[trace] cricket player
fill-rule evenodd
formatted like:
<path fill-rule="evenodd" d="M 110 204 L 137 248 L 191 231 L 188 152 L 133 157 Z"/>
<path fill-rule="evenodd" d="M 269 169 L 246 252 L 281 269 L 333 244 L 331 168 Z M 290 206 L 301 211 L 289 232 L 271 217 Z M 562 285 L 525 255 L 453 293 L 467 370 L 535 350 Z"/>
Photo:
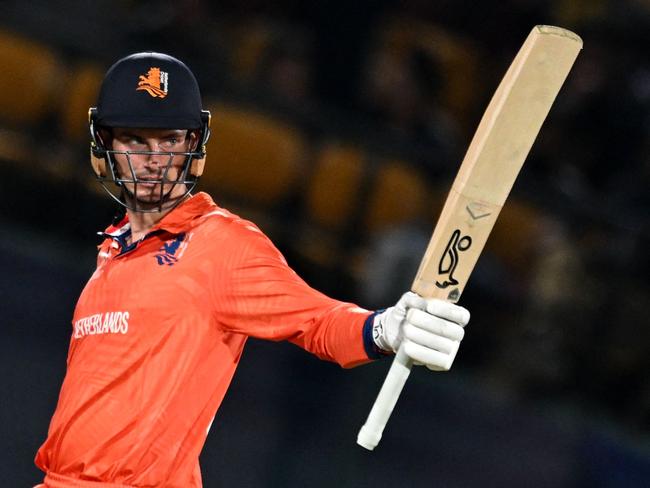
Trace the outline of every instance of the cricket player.
<path fill-rule="evenodd" d="M 203 486 L 198 461 L 209 427 L 228 388 L 248 337 L 289 341 L 322 358 L 349 368 L 393 354 L 403 342 L 407 354 L 416 362 L 436 371 L 450 369 L 469 318 L 468 310 L 453 304 L 405 293 L 395 306 L 375 312 L 327 297 L 306 285 L 257 226 L 220 207 L 206 193 L 192 193 L 205 163 L 210 114 L 203 110 L 197 80 L 185 64 L 169 55 L 148 52 L 134 54 L 120 60 L 106 72 L 95 108 L 90 109 L 91 161 L 98 180 L 126 212 L 103 232 L 96 269 L 82 292 L 75 309 L 65 377 L 47 438 L 36 455 L 35 464 L 46 473 L 41 487 L 139 487 L 194 488 Z"/>

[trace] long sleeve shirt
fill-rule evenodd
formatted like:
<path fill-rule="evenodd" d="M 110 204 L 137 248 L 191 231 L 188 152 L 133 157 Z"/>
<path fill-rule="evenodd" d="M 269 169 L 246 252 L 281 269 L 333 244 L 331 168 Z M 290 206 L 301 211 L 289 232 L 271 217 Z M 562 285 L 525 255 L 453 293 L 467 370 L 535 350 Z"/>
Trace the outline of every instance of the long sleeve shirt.
<path fill-rule="evenodd" d="M 198 459 L 210 425 L 230 383 L 248 337 L 290 341 L 321 358 L 349 367 L 370 361 L 364 339 L 364 324 L 372 313 L 353 304 L 334 300 L 308 286 L 287 264 L 284 258 L 258 227 L 217 206 L 207 194 L 199 193 L 171 211 L 139 242 L 128 247 L 125 237 L 131 231 L 127 219 L 107 229 L 99 250 L 97 267 L 81 294 L 74 313 L 66 374 L 46 440 L 36 455 L 36 465 L 46 473 L 45 486 L 58 487 L 134 486 L 201 487 Z"/>

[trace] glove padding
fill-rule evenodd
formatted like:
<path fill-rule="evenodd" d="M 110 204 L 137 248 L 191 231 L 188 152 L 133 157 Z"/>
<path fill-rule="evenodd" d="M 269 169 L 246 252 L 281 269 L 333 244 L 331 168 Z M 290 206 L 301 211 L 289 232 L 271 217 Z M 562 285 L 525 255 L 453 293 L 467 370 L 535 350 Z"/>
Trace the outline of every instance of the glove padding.
<path fill-rule="evenodd" d="M 469 322 L 470 314 L 465 308 L 439 299 L 425 299 L 412 292 L 407 292 L 400 299 L 396 305 L 375 316 L 373 326 L 373 339 L 378 348 L 388 352 L 397 352 L 403 341 L 404 351 L 416 364 L 425 365 L 430 369 L 436 371 L 449 371 L 456 356 L 461 341 L 464 336 L 464 327 Z"/>

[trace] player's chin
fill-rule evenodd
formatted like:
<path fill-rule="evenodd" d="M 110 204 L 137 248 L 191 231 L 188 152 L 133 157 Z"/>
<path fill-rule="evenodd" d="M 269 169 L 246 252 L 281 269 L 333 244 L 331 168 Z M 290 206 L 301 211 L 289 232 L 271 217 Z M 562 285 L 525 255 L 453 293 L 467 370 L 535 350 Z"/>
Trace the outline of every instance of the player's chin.
<path fill-rule="evenodd" d="M 153 203 L 160 200 L 161 196 L 165 194 L 164 192 L 165 190 L 160 183 L 139 183 L 136 185 L 131 185 L 131 187 L 127 189 L 131 195 L 133 195 L 140 201 L 145 202 L 149 202 Z"/>
<path fill-rule="evenodd" d="M 160 205 L 162 198 L 167 203 L 173 203 L 185 196 L 186 192 L 184 185 L 171 185 L 167 184 L 163 185 L 159 183 L 138 183 L 137 188 L 126 188 L 133 197 L 138 201 L 140 205 L 150 206 L 154 207 Z"/>

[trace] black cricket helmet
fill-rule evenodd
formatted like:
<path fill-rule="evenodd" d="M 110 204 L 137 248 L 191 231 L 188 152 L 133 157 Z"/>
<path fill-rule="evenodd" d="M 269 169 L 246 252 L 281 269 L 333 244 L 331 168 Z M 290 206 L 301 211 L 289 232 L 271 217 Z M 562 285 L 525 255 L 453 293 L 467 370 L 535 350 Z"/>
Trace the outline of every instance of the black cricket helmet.
<path fill-rule="evenodd" d="M 203 171 L 206 154 L 206 144 L 210 134 L 210 112 L 202 109 L 199 86 L 192 72 L 183 62 L 169 55 L 153 52 L 142 52 L 130 55 L 117 61 L 106 73 L 99 92 L 97 106 L 89 108 L 89 124 L 91 139 L 91 164 L 96 177 L 108 194 L 120 204 L 135 211 L 154 212 L 172 208 L 192 191 Z M 198 136 L 197 146 L 184 152 L 146 151 L 115 151 L 106 144 L 105 135 L 110 134 L 111 128 L 180 129 L 195 132 Z M 146 155 L 166 158 L 168 165 L 162 165 L 162 174 L 154 182 L 160 189 L 160 197 L 155 205 L 145 205 L 136 198 L 138 184 L 152 183 L 152 179 L 140 180 L 136 174 L 131 158 L 137 155 Z M 186 158 L 178 177 L 172 180 L 167 177 L 173 160 L 181 155 Z M 121 174 L 116 164 L 116 155 L 127 159 L 129 169 L 128 174 Z M 169 198 L 175 185 L 185 185 L 186 191 L 181 197 Z M 127 189 L 126 184 L 133 185 L 133 192 Z M 163 188 L 172 188 L 165 192 Z"/>

